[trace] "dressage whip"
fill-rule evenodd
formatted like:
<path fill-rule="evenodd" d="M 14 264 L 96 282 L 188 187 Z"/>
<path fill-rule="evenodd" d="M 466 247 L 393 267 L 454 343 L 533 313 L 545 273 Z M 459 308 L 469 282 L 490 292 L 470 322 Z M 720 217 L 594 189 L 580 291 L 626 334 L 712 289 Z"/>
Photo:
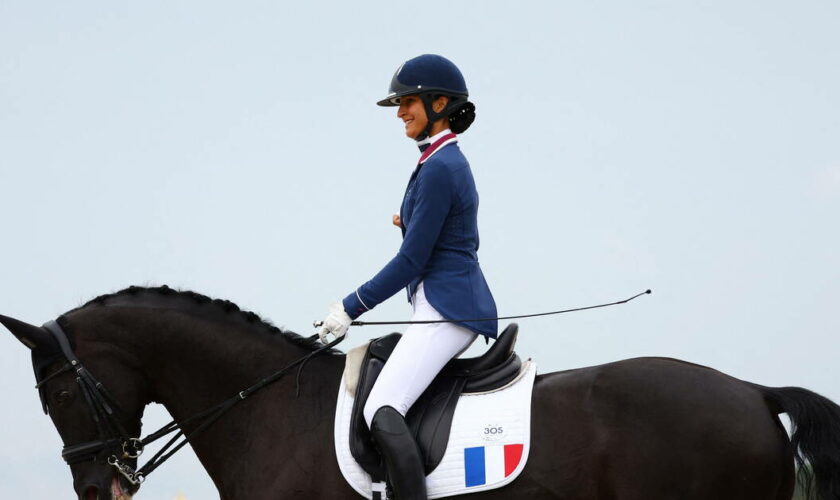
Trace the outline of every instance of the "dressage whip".
<path fill-rule="evenodd" d="M 544 316 L 561 314 L 618 305 L 627 303 L 642 295 L 653 293 L 650 288 L 646 290 L 624 300 L 601 304 L 554 311 L 529 314 L 498 317 L 494 318 L 464 319 L 424 320 L 412 321 L 353 321 L 350 326 L 396 325 L 426 324 L 445 323 L 464 323 L 516 319 Z M 323 325 L 323 321 L 314 321 L 313 326 L 317 328 Z"/>

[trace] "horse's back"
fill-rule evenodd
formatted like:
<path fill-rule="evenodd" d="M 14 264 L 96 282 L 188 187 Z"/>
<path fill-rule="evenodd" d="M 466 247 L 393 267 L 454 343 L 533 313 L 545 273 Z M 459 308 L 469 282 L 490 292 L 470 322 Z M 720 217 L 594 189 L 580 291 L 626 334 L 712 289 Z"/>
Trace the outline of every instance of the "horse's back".
<path fill-rule="evenodd" d="M 776 415 L 770 411 L 761 393 L 749 384 L 709 368 L 669 358 L 636 358 L 597 366 L 539 375 L 535 383 L 533 400 L 532 445 L 529 460 L 519 487 L 533 498 L 595 499 L 678 498 L 789 499 L 792 493 L 793 461 L 787 436 Z"/>

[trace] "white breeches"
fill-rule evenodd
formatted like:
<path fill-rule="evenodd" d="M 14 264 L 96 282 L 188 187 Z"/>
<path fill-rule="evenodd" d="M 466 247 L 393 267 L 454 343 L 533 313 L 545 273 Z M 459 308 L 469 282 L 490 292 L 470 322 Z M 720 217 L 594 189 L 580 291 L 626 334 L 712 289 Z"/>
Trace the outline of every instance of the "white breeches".
<path fill-rule="evenodd" d="M 468 348 L 476 338 L 478 334 L 464 327 L 451 323 L 410 325 L 385 364 L 371 391 L 363 410 L 364 417 L 369 427 L 377 410 L 384 406 L 391 406 L 404 416 L 445 365 Z M 412 321 L 445 319 L 427 302 L 422 282 L 416 290 L 412 303 L 414 310 Z"/>

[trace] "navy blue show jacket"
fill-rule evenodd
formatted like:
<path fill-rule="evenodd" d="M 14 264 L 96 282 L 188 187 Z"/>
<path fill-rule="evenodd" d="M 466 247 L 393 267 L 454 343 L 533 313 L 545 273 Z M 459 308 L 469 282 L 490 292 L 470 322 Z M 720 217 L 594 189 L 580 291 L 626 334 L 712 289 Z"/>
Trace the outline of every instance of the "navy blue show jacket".
<path fill-rule="evenodd" d="M 429 303 L 446 319 L 468 319 L 495 318 L 497 314 L 495 302 L 478 262 L 479 237 L 477 223 L 478 195 L 468 162 L 455 142 L 443 146 L 415 169 L 408 183 L 400 212 L 402 226 L 403 242 L 396 256 L 376 275 L 343 300 L 344 309 L 353 320 L 406 287 L 410 301 L 420 281 L 424 282 L 424 292 Z M 488 338 L 496 338 L 498 326 L 496 320 L 458 323 Z"/>

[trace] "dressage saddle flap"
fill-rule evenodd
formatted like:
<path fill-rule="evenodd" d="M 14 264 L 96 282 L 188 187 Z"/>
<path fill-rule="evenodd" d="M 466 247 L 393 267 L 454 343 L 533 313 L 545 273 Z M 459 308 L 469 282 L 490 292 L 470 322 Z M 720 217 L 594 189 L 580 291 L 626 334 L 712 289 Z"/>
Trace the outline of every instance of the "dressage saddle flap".
<path fill-rule="evenodd" d="M 372 357 L 379 359 L 384 361 L 388 359 L 402 335 L 399 333 L 394 333 L 372 340 L 369 347 L 368 351 Z"/>
<path fill-rule="evenodd" d="M 517 324 L 511 324 L 506 328 L 487 352 L 480 357 L 456 359 L 449 362 L 408 412 L 406 418 L 423 455 L 427 475 L 435 469 L 444 455 L 448 442 L 453 415 L 458 399 L 462 393 L 491 391 L 505 385 L 517 377 L 522 365 L 521 360 L 513 351 L 518 331 Z M 385 363 L 401 337 L 400 333 L 395 333 L 371 341 L 362 365 L 351 417 L 350 432 L 350 450 L 357 463 L 376 480 L 384 479 L 384 468 L 363 416 L 363 408 L 374 383 Z"/>

